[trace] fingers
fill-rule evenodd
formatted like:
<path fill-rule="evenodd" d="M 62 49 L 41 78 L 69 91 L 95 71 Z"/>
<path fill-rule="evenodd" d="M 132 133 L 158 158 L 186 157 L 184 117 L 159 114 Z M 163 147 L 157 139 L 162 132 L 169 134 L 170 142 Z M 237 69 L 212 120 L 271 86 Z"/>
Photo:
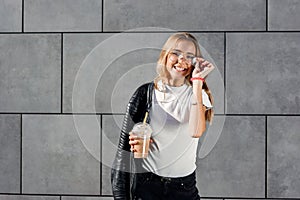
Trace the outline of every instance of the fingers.
<path fill-rule="evenodd" d="M 200 76 L 202 77 L 206 77 L 207 75 L 213 71 L 214 67 L 212 64 L 207 65 L 209 66 L 204 67 L 203 71 L 200 72 Z"/>
<path fill-rule="evenodd" d="M 136 152 L 137 150 L 133 147 L 135 146 L 131 146 L 130 151 L 132 152 Z"/>
<path fill-rule="evenodd" d="M 136 134 L 135 136 L 131 131 L 129 134 L 129 139 L 132 140 L 136 140 L 137 138 Z"/>
<path fill-rule="evenodd" d="M 132 152 L 136 152 L 136 149 L 133 147 L 138 144 L 137 136 L 136 136 L 131 132 L 129 132 L 129 143 L 131 147 L 130 150 Z"/>
<path fill-rule="evenodd" d="M 200 57 L 197 57 L 196 60 L 199 64 L 199 67 L 201 71 L 206 67 L 210 67 L 212 64 L 208 61 Z"/>
<path fill-rule="evenodd" d="M 201 67 L 201 71 L 202 71 L 206 68 L 209 68 L 212 64 L 211 63 L 207 61 L 203 61 L 201 64 L 200 69 Z"/>
<path fill-rule="evenodd" d="M 214 67 L 213 64 L 206 60 L 202 58 L 198 57 L 196 58 L 198 59 L 196 59 L 199 64 L 199 69 L 197 70 L 203 71 L 206 67 L 209 68 Z"/>
<path fill-rule="evenodd" d="M 205 61 L 201 63 L 202 64 L 200 65 L 205 67 L 209 65 L 210 63 L 207 61 Z"/>
<path fill-rule="evenodd" d="M 129 132 L 129 143 L 131 147 L 130 150 L 132 152 L 136 152 L 137 150 L 135 149 L 135 145 L 138 145 L 139 143 L 138 139 L 137 141 L 137 136 L 136 136 L 131 132 Z M 150 143 L 153 143 L 154 141 L 151 137 L 150 139 Z"/>
<path fill-rule="evenodd" d="M 138 141 L 136 140 L 130 140 L 129 143 L 131 146 L 139 144 L 138 143 Z"/>
<path fill-rule="evenodd" d="M 199 63 L 201 63 L 205 60 L 204 59 L 200 57 L 196 57 L 196 61 Z"/>
<path fill-rule="evenodd" d="M 204 64 L 201 71 L 209 70 L 213 65 L 210 63 L 209 63 L 205 65 Z"/>
<path fill-rule="evenodd" d="M 202 58 L 198 57 L 196 58 L 197 64 L 195 64 L 195 68 L 192 75 L 194 77 L 200 77 L 204 78 L 205 77 L 215 68 L 213 64 L 206 60 Z"/>

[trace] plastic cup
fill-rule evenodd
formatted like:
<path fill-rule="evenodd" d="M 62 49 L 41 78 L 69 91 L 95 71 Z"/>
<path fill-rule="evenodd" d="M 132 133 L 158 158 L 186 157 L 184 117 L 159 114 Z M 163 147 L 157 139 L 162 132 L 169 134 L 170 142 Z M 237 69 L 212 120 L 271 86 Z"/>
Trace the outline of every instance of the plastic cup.
<path fill-rule="evenodd" d="M 132 131 L 133 135 L 137 136 L 138 144 L 134 145 L 135 150 L 137 150 L 134 153 L 134 158 L 146 158 L 148 155 L 150 140 L 152 130 L 149 124 L 140 122 L 140 123 L 135 124 Z"/>

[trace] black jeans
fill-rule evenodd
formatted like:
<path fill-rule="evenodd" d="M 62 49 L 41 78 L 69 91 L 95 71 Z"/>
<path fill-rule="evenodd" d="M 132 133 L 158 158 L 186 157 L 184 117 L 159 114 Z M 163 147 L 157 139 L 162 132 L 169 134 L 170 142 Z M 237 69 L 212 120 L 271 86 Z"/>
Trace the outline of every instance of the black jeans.
<path fill-rule="evenodd" d="M 198 193 L 198 189 L 196 187 L 196 182 L 195 171 L 193 173 L 185 177 L 176 178 L 172 178 L 162 177 L 152 173 L 140 173 L 136 174 L 135 179 L 135 186 L 133 190 L 133 199 L 136 200 L 200 200 L 200 197 Z"/>

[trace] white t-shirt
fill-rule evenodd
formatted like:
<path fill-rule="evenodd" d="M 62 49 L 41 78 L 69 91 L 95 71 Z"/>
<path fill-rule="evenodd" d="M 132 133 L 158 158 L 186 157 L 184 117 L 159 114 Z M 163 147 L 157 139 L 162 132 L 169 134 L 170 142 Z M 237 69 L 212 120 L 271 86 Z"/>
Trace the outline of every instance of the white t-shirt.
<path fill-rule="evenodd" d="M 182 177 L 191 174 L 196 168 L 196 154 L 198 142 L 198 138 L 193 138 L 189 132 L 188 118 L 189 120 L 190 107 L 193 102 L 193 96 L 192 87 L 185 84 L 183 86 L 177 87 L 165 86 L 165 93 L 155 89 L 153 94 L 151 111 L 150 112 L 150 124 L 153 130 L 152 137 L 154 141 L 151 145 L 149 154 L 147 158 L 143 160 L 142 164 L 145 169 L 161 176 L 170 177 Z M 203 104 L 208 108 L 212 108 L 212 106 L 205 91 L 202 89 L 202 94 Z"/>

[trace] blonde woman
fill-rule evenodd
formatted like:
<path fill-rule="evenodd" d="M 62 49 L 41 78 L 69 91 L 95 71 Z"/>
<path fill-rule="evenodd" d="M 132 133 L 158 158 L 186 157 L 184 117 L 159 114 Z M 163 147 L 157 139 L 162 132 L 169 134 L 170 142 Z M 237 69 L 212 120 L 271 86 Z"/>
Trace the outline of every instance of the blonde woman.
<path fill-rule="evenodd" d="M 194 36 L 186 32 L 181 33 L 176 33 L 169 37 L 163 47 L 158 60 L 157 69 L 158 75 L 153 82 L 142 85 L 135 91 L 128 104 L 122 128 L 117 152 L 111 176 L 113 194 L 115 199 L 169 200 L 192 200 L 200 199 L 196 185 L 196 178 L 195 174 L 196 166 L 196 152 L 199 138 L 206 129 L 206 122 L 212 122 L 213 114 L 213 99 L 210 91 L 205 81 L 206 76 L 215 68 L 212 64 L 204 59 L 201 54 L 198 42 Z M 146 112 L 149 113 L 147 121 L 151 126 L 153 130 L 148 158 L 142 159 L 134 159 L 128 152 L 135 152 L 139 144 L 137 139 L 131 131 L 135 123 L 142 122 Z"/>

